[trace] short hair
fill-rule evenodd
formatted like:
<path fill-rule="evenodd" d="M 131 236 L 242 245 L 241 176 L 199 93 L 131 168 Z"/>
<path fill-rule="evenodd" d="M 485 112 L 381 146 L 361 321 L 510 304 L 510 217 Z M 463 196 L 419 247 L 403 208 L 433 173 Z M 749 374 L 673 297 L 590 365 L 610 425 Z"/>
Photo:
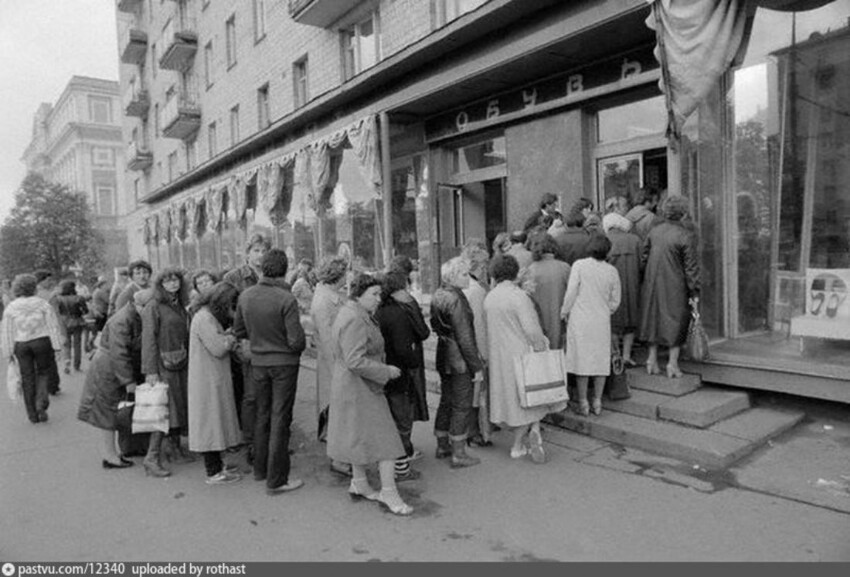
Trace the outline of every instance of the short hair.
<path fill-rule="evenodd" d="M 564 225 L 571 228 L 579 228 L 583 226 L 586 218 L 582 211 L 582 209 L 577 202 L 573 206 L 563 220 Z"/>
<path fill-rule="evenodd" d="M 74 280 L 67 279 L 60 282 L 60 295 L 65 296 L 72 295 L 76 294 L 76 284 Z"/>
<path fill-rule="evenodd" d="M 494 255 L 503 254 L 503 249 L 502 247 L 510 241 L 510 234 L 506 232 L 501 232 L 496 235 L 493 241 L 492 251 Z"/>
<path fill-rule="evenodd" d="M 270 249 L 263 258 L 261 269 L 263 276 L 267 278 L 280 278 L 286 275 L 288 267 L 288 258 L 285 252 L 279 249 Z"/>
<path fill-rule="evenodd" d="M 441 279 L 443 283 L 453 284 L 462 277 L 460 275 L 467 275 L 469 271 L 469 264 L 467 260 L 459 256 L 457 256 L 443 263 L 441 267 Z"/>
<path fill-rule="evenodd" d="M 464 247 L 460 255 L 467 260 L 469 264 L 469 275 L 478 280 L 482 281 L 486 280 L 488 266 L 490 257 L 485 247 L 475 245 Z"/>
<path fill-rule="evenodd" d="M 593 201 L 585 197 L 581 197 L 576 201 L 575 205 L 580 211 L 586 209 L 593 210 L 594 206 Z"/>
<path fill-rule="evenodd" d="M 611 242 L 605 234 L 595 233 L 590 235 L 587 245 L 587 253 L 593 258 L 597 260 L 605 260 L 611 249 Z"/>
<path fill-rule="evenodd" d="M 515 244 L 518 243 L 525 244 L 528 238 L 526 232 L 522 231 L 515 231 L 510 234 L 510 241 Z"/>
<path fill-rule="evenodd" d="M 545 193 L 541 198 L 539 204 L 540 209 L 543 209 L 550 204 L 558 202 L 558 196 L 552 193 Z"/>
<path fill-rule="evenodd" d="M 212 314 L 223 328 L 227 328 L 232 324 L 232 320 L 229 311 L 236 306 L 239 295 L 238 289 L 230 283 L 226 282 L 217 282 L 208 293 L 202 294 L 195 305 L 196 309 L 207 306 Z"/>
<path fill-rule="evenodd" d="M 271 249 L 271 242 L 261 234 L 255 232 L 248 240 L 246 244 L 246 253 L 250 251 L 252 247 L 258 244 L 264 246 L 267 251 Z"/>
<path fill-rule="evenodd" d="M 136 269 L 141 268 L 147 270 L 149 274 L 153 274 L 153 270 L 150 264 L 146 260 L 141 259 L 130 262 L 127 268 L 129 277 L 131 276 Z"/>
<path fill-rule="evenodd" d="M 517 278 L 520 268 L 516 259 L 510 255 L 501 255 L 496 257 L 491 261 L 490 270 L 490 276 L 495 283 L 499 283 L 506 280 L 513 281 Z"/>
<path fill-rule="evenodd" d="M 325 258 L 318 270 L 316 275 L 318 282 L 331 285 L 336 284 L 340 279 L 344 277 L 348 267 L 348 262 L 345 258 L 337 256 Z"/>
<path fill-rule="evenodd" d="M 165 302 L 170 298 L 163 285 L 166 280 L 173 278 L 177 278 L 180 283 L 180 288 L 177 293 L 178 302 L 185 307 L 188 300 L 188 293 L 183 270 L 175 266 L 169 266 L 162 270 L 156 277 L 153 288 L 157 297 L 161 302 Z"/>
<path fill-rule="evenodd" d="M 371 287 L 381 285 L 381 280 L 377 277 L 368 273 L 360 272 L 355 275 L 350 284 L 349 294 L 351 299 L 355 299 L 359 298 Z"/>
<path fill-rule="evenodd" d="M 397 255 L 392 258 L 388 267 L 388 271 L 394 271 L 401 272 L 406 275 L 409 276 L 415 268 L 414 264 L 408 256 L 404 255 Z"/>
<path fill-rule="evenodd" d="M 197 282 L 201 277 L 205 276 L 209 276 L 213 283 L 217 283 L 219 280 L 216 274 L 209 270 L 205 269 L 199 269 L 192 274 L 191 279 L 192 287 L 198 291 Z"/>
<path fill-rule="evenodd" d="M 632 204 L 633 206 L 642 205 L 651 200 L 658 200 L 659 196 L 659 192 L 657 189 L 649 187 L 643 187 L 633 192 Z"/>
<path fill-rule="evenodd" d="M 662 212 L 664 219 L 672 221 L 682 221 L 689 213 L 689 205 L 687 197 L 677 196 L 668 196 L 662 208 Z"/>
<path fill-rule="evenodd" d="M 583 227 L 588 231 L 595 230 L 599 230 L 602 225 L 602 217 L 598 214 L 600 213 L 592 212 L 586 217 Z"/>
<path fill-rule="evenodd" d="M 16 297 L 27 297 L 35 295 L 38 283 L 39 282 L 35 274 L 24 273 L 16 275 L 11 284 L 12 294 Z"/>
<path fill-rule="evenodd" d="M 529 240 L 529 248 L 532 254 L 533 260 L 537 261 L 542 260 L 544 254 L 558 254 L 559 250 L 558 245 L 552 236 L 545 232 L 541 232 L 532 235 Z"/>
<path fill-rule="evenodd" d="M 401 270 L 391 270 L 382 277 L 382 291 L 384 296 L 386 297 L 400 290 L 407 289 L 409 276 Z"/>
<path fill-rule="evenodd" d="M 53 276 L 51 272 L 45 269 L 40 269 L 33 272 L 36 279 L 37 283 L 41 283 L 44 280 Z"/>

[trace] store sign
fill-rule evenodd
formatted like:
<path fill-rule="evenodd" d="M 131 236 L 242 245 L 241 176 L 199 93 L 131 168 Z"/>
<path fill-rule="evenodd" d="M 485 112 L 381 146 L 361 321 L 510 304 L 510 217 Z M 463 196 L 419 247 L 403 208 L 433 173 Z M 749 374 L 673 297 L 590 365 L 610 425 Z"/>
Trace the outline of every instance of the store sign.
<path fill-rule="evenodd" d="M 563 74 L 551 77 L 531 85 L 477 102 L 457 110 L 433 117 L 425 122 L 426 140 L 435 140 L 476 130 L 556 107 L 570 104 L 594 97 L 625 86 L 631 81 L 638 83 L 648 80 L 646 73 L 656 70 L 659 66 L 652 52 L 652 47 L 648 46 L 611 60 L 595 64 Z"/>

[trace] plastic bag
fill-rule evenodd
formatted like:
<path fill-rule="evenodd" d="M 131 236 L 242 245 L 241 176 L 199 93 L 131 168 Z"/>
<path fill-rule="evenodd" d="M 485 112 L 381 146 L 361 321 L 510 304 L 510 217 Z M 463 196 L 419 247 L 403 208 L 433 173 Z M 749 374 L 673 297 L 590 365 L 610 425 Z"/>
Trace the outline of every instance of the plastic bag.
<path fill-rule="evenodd" d="M 137 386 L 135 392 L 135 403 L 132 416 L 132 434 L 159 431 L 169 433 L 169 415 L 168 384 L 161 382 L 152 384 L 146 383 Z"/>
<path fill-rule="evenodd" d="M 14 403 L 18 403 L 23 398 L 21 376 L 19 366 L 15 358 L 13 357 L 8 361 L 7 372 L 7 390 L 9 397 Z"/>

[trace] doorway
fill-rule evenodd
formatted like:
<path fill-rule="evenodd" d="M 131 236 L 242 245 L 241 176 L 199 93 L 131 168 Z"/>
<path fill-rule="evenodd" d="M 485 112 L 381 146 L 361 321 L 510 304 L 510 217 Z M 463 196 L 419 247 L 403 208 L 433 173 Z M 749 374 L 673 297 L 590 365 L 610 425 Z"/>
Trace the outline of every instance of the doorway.
<path fill-rule="evenodd" d="M 499 178 L 475 182 L 469 182 L 455 189 L 453 217 L 455 246 L 461 248 L 469 239 L 479 239 L 485 241 L 489 251 L 497 234 L 506 230 L 505 178 Z"/>
<path fill-rule="evenodd" d="M 666 148 L 656 148 L 606 157 L 597 159 L 597 171 L 596 175 L 597 189 L 596 205 L 598 210 L 604 210 L 605 201 L 610 198 L 622 196 L 632 201 L 638 191 L 642 188 L 650 188 L 660 192 L 667 189 L 667 153 Z"/>

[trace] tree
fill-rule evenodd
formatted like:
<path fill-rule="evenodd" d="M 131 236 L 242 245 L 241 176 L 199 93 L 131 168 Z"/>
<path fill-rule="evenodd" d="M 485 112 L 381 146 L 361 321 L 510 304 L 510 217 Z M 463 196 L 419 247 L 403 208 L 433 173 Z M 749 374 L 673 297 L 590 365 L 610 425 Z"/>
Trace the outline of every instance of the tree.
<path fill-rule="evenodd" d="M 31 272 L 37 269 L 47 269 L 58 275 L 76 265 L 82 266 L 85 274 L 95 272 L 102 264 L 103 240 L 92 224 L 91 214 L 84 195 L 70 190 L 66 186 L 47 181 L 39 174 L 29 172 L 15 196 L 16 204 L 0 230 L 0 268 L 7 278 L 23 272 Z"/>

